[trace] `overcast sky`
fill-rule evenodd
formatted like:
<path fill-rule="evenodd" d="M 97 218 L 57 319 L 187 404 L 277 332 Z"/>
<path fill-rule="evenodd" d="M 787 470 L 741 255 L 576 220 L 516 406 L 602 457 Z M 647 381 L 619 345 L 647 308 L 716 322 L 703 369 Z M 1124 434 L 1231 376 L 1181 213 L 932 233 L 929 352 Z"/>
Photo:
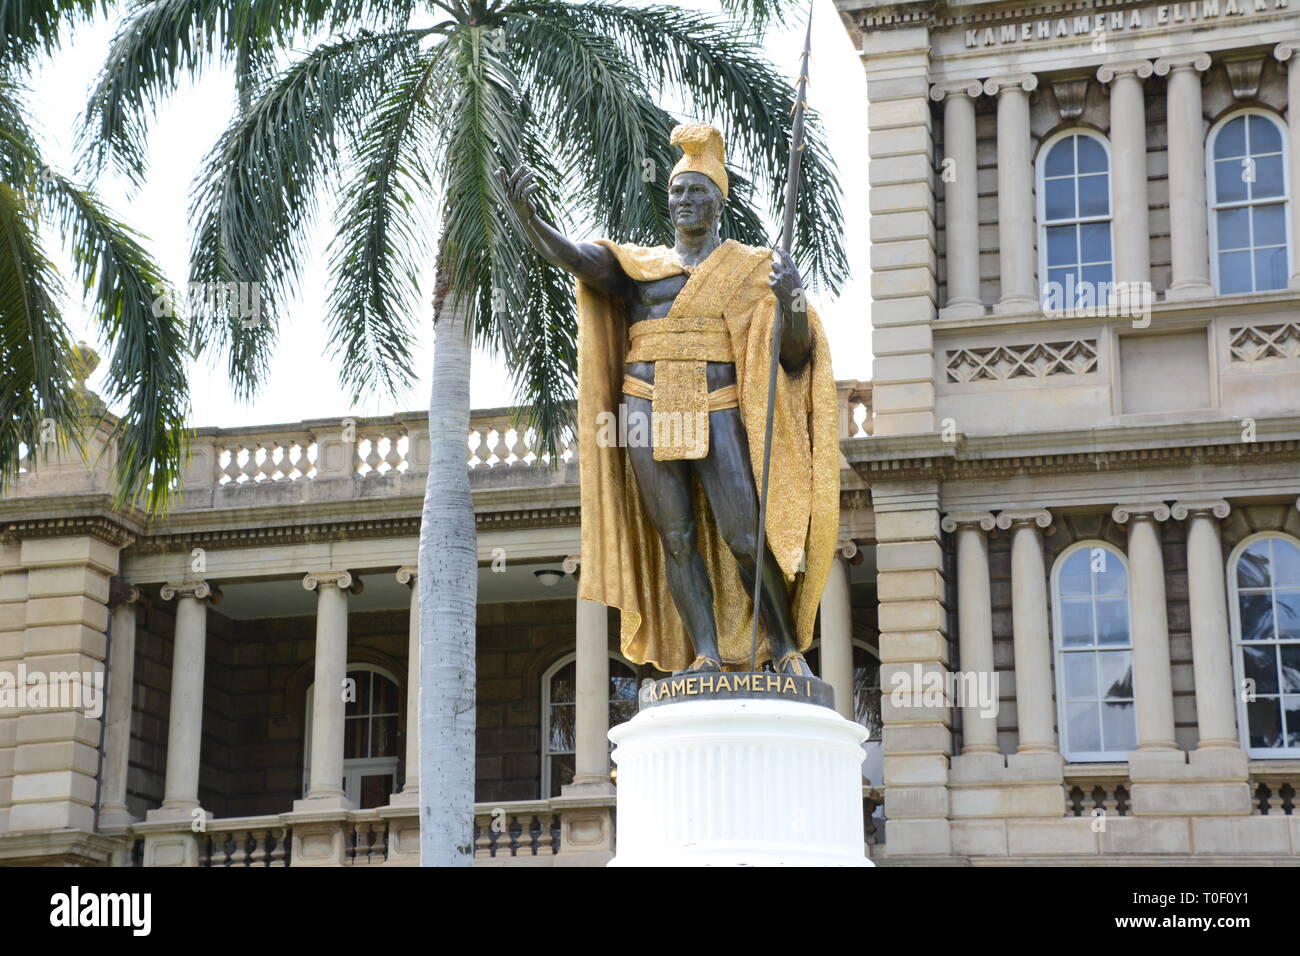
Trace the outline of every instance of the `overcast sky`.
<path fill-rule="evenodd" d="M 254 401 L 238 402 L 229 391 L 223 370 L 204 361 L 191 374 L 192 424 L 228 427 L 278 423 L 344 414 L 379 415 L 427 407 L 432 361 L 431 315 L 421 315 L 419 344 L 414 354 L 420 380 L 410 393 L 395 399 L 375 395 L 354 406 L 338 384 L 338 365 L 327 354 L 324 315 L 327 282 L 323 252 L 329 240 L 329 210 L 323 208 L 314 240 L 313 260 L 304 269 L 303 293 L 281 326 L 270 378 Z M 843 188 L 849 258 L 854 276 L 838 300 L 813 299 L 828 329 L 837 379 L 870 377 L 870 351 L 866 160 L 866 97 L 863 70 L 830 0 L 816 0 L 809 102 L 822 115 Z M 228 74 L 213 73 L 196 85 L 185 84 L 152 126 L 151 165 L 146 185 L 132 195 L 120 180 L 107 177 L 97 184 L 105 200 L 131 225 L 148 237 L 147 243 L 178 288 L 186 279 L 190 235 L 186 218 L 191 181 L 205 153 L 218 137 L 233 109 L 233 85 Z M 115 28 L 113 19 L 75 29 L 65 47 L 34 75 L 30 99 L 49 162 L 66 172 L 74 167 L 73 137 L 94 76 L 105 57 Z M 476 409 L 510 404 L 509 375 L 492 355 L 475 353 L 470 396 Z M 793 81 L 804 36 L 801 23 L 772 33 L 766 46 L 771 59 Z M 73 333 L 106 355 L 74 296 L 67 312 Z M 717 4 L 692 0 L 681 5 L 715 12 Z M 56 257 L 67 275 L 66 258 Z M 105 373 L 105 361 L 91 386 Z"/>

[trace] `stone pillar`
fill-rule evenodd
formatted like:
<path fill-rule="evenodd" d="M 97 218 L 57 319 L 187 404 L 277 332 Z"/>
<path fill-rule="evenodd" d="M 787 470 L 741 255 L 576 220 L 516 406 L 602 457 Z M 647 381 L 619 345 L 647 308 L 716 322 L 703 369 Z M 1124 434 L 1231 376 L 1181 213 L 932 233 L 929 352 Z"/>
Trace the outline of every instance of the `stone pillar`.
<path fill-rule="evenodd" d="M 591 792 L 612 793 L 608 737 L 609 729 L 609 679 L 608 612 L 603 604 L 584 600 L 578 596 L 575 611 L 575 643 L 576 649 L 575 676 L 575 775 L 572 784 L 565 788 L 566 795 Z M 571 555 L 563 564 L 563 569 L 576 577 L 579 572 L 579 560 Z"/>
<path fill-rule="evenodd" d="M 994 516 L 987 512 L 957 512 L 944 517 L 943 530 L 957 535 L 957 594 L 959 654 L 962 673 L 976 675 L 977 682 L 986 682 L 981 686 L 993 686 L 994 664 L 989 562 L 987 533 L 995 528 Z M 977 700 L 969 699 L 962 708 L 962 754 L 999 754 L 996 716 L 981 708 Z"/>
<path fill-rule="evenodd" d="M 345 706 L 342 690 L 346 674 L 348 626 L 348 592 L 359 593 L 361 581 L 345 569 L 309 573 L 304 579 L 304 588 L 318 592 L 314 680 L 310 777 L 307 798 L 295 802 L 294 810 L 337 809 L 354 809 L 353 803 L 345 798 L 342 786 Z"/>
<path fill-rule="evenodd" d="M 104 744 L 99 821 L 100 830 L 128 825 L 135 821 L 126 804 L 133 696 L 137 614 L 141 593 L 139 589 L 125 584 L 120 578 L 115 578 L 110 596 L 111 614 L 111 632 L 109 652 Z"/>
<path fill-rule="evenodd" d="M 997 313 L 1032 312 L 1040 307 L 1036 288 L 1033 148 L 1030 123 L 1029 95 L 1037 86 L 1037 77 L 1032 74 L 1017 74 L 1012 76 L 994 77 L 984 81 L 984 93 L 998 97 L 997 133 L 999 248 L 1001 295 L 994 308 Z"/>
<path fill-rule="evenodd" d="M 21 563 L 21 541 L 0 541 L 0 672 L 9 675 L 16 685 L 23 656 L 27 593 L 27 571 Z M 20 717 L 17 711 L 0 709 L 0 832 L 8 831 L 16 748 L 16 734 Z"/>
<path fill-rule="evenodd" d="M 206 648 L 206 613 L 209 601 L 219 599 L 219 593 L 205 580 L 171 582 L 162 587 L 161 596 L 164 601 L 177 600 L 164 795 L 162 807 L 147 812 L 147 821 L 152 822 L 193 819 L 200 807 L 199 786 Z"/>
<path fill-rule="evenodd" d="M 1287 154 L 1288 165 L 1287 176 L 1293 190 L 1300 184 L 1300 72 L 1294 56 L 1300 45 L 1300 40 L 1289 40 L 1278 45 L 1274 51 L 1275 58 L 1285 65 L 1288 73 L 1287 118 L 1288 133 Z M 1289 202 L 1290 228 L 1291 240 L 1293 244 L 1300 240 L 1300 201 L 1293 199 Z M 1289 285 L 1291 289 L 1300 289 L 1300 254 L 1292 247 L 1291 252 L 1291 271 Z"/>
<path fill-rule="evenodd" d="M 884 783 L 890 823 L 886 854 L 949 856 L 952 852 L 948 794 L 948 766 L 952 748 L 950 701 L 922 693 L 926 686 L 947 687 L 949 659 L 937 482 L 882 481 L 873 483 L 872 494 L 877 543 L 881 686 L 901 690 L 903 694 L 882 693 Z"/>
<path fill-rule="evenodd" d="M 1117 523 L 1128 525 L 1129 593 L 1134 691 L 1138 750 L 1176 750 L 1164 570 L 1159 523 L 1168 519 L 1171 510 L 1161 502 L 1115 506 L 1112 516 Z"/>
<path fill-rule="evenodd" d="M 1140 59 L 1103 65 L 1097 72 L 1097 79 L 1104 84 L 1111 84 L 1110 109 L 1110 139 L 1112 159 L 1112 229 L 1114 276 L 1116 283 L 1146 283 L 1150 282 L 1149 219 L 1147 180 L 1146 126 L 1143 80 L 1153 74 L 1151 61 Z"/>
<path fill-rule="evenodd" d="M 857 544 L 851 540 L 841 543 L 837 549 L 820 602 L 820 648 L 821 678 L 833 687 L 836 711 L 848 720 L 854 720 L 854 691 L 851 592 L 847 559 L 858 554 Z"/>
<path fill-rule="evenodd" d="M 936 316 L 937 272 L 933 154 L 929 72 L 929 34 L 924 24 L 893 29 L 866 31 L 857 36 L 867 80 L 868 103 L 871 265 L 874 435 L 927 433 L 934 430 L 933 323 Z"/>
<path fill-rule="evenodd" d="M 1167 77 L 1167 113 L 1169 176 L 1169 205 L 1172 276 L 1166 299 L 1172 301 L 1213 296 L 1208 260 L 1207 204 L 1205 170 L 1205 127 L 1202 102 L 1201 73 L 1209 69 L 1212 61 L 1206 52 L 1160 58 L 1155 62 L 1154 73 Z"/>
<path fill-rule="evenodd" d="M 402 566 L 396 573 L 397 581 L 410 587 L 408 631 L 408 653 L 406 693 L 405 778 L 400 792 L 392 794 L 389 805 L 418 806 L 419 774 L 419 684 L 420 634 L 419 591 L 417 579 L 417 565 Z"/>
<path fill-rule="evenodd" d="M 1018 753 L 1059 754 L 1055 730 L 1055 710 L 1053 702 L 1052 645 L 1048 620 L 1047 582 L 1042 531 L 1052 526 L 1050 511 L 1039 509 L 1024 511 L 1003 511 L 997 516 L 996 525 L 1003 530 L 1012 530 L 1011 560 L 1013 637 L 1018 728 Z"/>
<path fill-rule="evenodd" d="M 945 210 L 945 254 L 947 294 L 945 306 L 939 312 L 939 318 L 970 318 L 986 313 L 980 295 L 979 257 L 980 253 L 978 206 L 975 102 L 982 92 L 982 84 L 977 80 L 935 84 L 930 90 L 931 99 L 944 104 L 944 155 L 940 164 Z"/>

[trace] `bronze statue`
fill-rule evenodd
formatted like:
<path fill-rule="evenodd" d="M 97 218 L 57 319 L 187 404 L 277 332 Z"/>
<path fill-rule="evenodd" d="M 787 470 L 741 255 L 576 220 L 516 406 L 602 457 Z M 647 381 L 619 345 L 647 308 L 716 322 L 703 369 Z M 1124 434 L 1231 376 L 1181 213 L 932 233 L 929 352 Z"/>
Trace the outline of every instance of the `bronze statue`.
<path fill-rule="evenodd" d="M 720 240 L 719 222 L 728 191 L 722 136 L 711 125 L 692 124 L 675 128 L 671 141 L 685 153 L 670 175 L 668 205 L 676 235 L 674 248 L 571 241 L 539 217 L 529 196 L 540 186 L 526 168 L 497 172 L 529 241 L 545 259 L 577 276 L 579 315 L 579 453 L 582 507 L 582 597 L 622 609 L 622 650 L 629 659 L 670 671 L 748 670 L 758 505 L 755 475 L 761 468 L 771 342 L 777 302 L 784 311 L 771 465 L 771 489 L 761 587 L 764 634 L 757 660 L 771 659 L 777 672 L 811 675 L 804 659 L 838 531 L 839 446 L 836 395 L 825 337 L 815 312 L 804 303 L 799 272 L 788 254 Z M 649 428 L 624 428 L 627 421 L 650 424 Z"/>

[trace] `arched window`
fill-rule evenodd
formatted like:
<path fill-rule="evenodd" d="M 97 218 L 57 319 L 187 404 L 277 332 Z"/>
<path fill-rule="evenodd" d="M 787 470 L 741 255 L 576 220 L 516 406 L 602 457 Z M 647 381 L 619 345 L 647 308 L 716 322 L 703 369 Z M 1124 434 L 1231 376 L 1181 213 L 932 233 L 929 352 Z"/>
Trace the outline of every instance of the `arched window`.
<path fill-rule="evenodd" d="M 1261 110 L 1250 110 L 1224 119 L 1211 131 L 1207 173 L 1210 208 L 1210 232 L 1215 287 L 1222 294 L 1245 293 L 1287 288 L 1289 273 L 1287 198 L 1284 151 L 1285 133 L 1276 116 Z"/>
<path fill-rule="evenodd" d="M 561 787 L 572 782 L 574 774 L 574 758 L 576 746 L 576 653 L 571 653 L 561 658 L 546 671 L 542 679 L 542 748 L 541 791 L 543 798 L 559 796 Z M 630 719 L 635 715 L 637 707 L 637 672 L 626 659 L 611 650 L 609 685 L 609 722 L 611 727 Z"/>
<path fill-rule="evenodd" d="M 1234 551 L 1229 562 L 1229 584 L 1236 674 L 1240 691 L 1238 697 L 1239 722 L 1244 745 L 1251 757 L 1300 757 L 1300 541 L 1278 533 L 1263 533 L 1246 538 Z"/>
<path fill-rule="evenodd" d="M 1131 634 L 1127 566 L 1122 554 L 1110 545 L 1098 541 L 1076 543 L 1064 551 L 1053 566 L 1052 581 L 1058 723 L 1062 753 L 1073 762 L 1124 760 L 1136 744 Z"/>
<path fill-rule="evenodd" d="M 1109 158 L 1106 143 L 1097 135 L 1083 131 L 1070 131 L 1049 139 L 1040 150 L 1037 167 L 1040 275 L 1043 307 L 1052 311 L 1104 305 L 1110 300 L 1113 284 Z"/>
<path fill-rule="evenodd" d="M 392 674 L 374 665 L 355 663 L 348 665 L 346 677 L 353 682 L 347 688 L 352 699 L 345 699 L 344 744 L 344 793 L 360 810 L 386 805 L 396 790 L 399 748 L 398 719 L 400 704 L 398 684 Z M 303 788 L 304 796 L 309 788 L 312 741 L 313 684 L 307 688 Z"/>

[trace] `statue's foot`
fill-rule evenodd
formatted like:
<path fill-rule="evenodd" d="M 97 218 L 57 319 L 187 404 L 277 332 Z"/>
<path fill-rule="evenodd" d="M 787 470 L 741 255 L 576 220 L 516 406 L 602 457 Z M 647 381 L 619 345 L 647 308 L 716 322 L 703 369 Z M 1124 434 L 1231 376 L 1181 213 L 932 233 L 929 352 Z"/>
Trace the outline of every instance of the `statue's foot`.
<path fill-rule="evenodd" d="M 690 666 L 686 669 L 689 672 L 721 672 L 724 668 L 719 660 L 702 654 L 697 656 Z"/>
<path fill-rule="evenodd" d="M 773 662 L 774 670 L 778 673 L 783 673 L 801 676 L 813 677 L 814 675 L 802 654 L 796 650 L 792 650 Z"/>

